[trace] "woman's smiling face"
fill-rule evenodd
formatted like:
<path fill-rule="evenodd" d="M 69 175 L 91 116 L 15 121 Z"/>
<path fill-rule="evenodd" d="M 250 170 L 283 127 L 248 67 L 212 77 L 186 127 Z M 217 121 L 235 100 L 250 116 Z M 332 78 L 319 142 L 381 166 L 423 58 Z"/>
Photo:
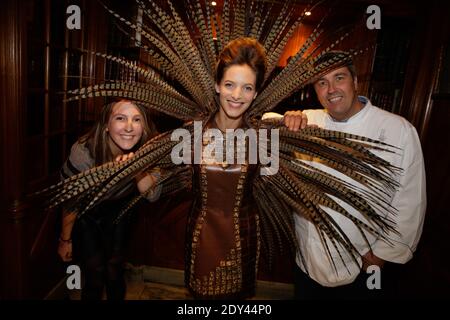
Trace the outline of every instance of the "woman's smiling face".
<path fill-rule="evenodd" d="M 251 67 L 246 64 L 241 65 L 232 65 L 226 69 L 220 82 L 221 83 L 215 85 L 216 92 L 219 94 L 220 107 L 219 112 L 223 116 L 232 120 L 236 120 L 240 119 L 251 104 L 257 93 L 256 90 L 256 73 Z"/>
<path fill-rule="evenodd" d="M 109 119 L 107 130 L 109 134 L 110 140 L 109 142 L 112 150 L 119 148 L 123 152 L 131 150 L 141 139 L 143 132 L 143 117 L 139 109 L 132 103 L 128 101 L 120 101 L 113 106 L 113 109 Z"/>

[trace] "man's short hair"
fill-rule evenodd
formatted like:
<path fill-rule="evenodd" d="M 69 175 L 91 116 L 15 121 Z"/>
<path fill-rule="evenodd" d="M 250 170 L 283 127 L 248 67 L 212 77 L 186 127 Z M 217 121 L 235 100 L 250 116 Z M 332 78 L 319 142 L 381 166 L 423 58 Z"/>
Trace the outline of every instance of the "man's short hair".
<path fill-rule="evenodd" d="M 341 67 L 347 67 L 352 75 L 353 79 L 357 77 L 356 69 L 353 63 L 352 55 L 350 53 L 343 51 L 333 50 L 327 52 L 321 56 L 315 61 L 314 65 L 314 69 L 322 69 L 314 78 L 314 82 L 322 76 L 327 73 Z"/>

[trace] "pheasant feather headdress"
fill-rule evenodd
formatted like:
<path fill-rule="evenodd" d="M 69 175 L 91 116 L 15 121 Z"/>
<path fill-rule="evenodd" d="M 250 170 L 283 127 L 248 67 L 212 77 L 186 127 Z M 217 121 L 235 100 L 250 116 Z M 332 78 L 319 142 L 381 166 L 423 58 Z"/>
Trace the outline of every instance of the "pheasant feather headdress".
<path fill-rule="evenodd" d="M 307 128 L 293 133 L 274 121 L 260 121 L 261 115 L 273 108 L 284 99 L 322 73 L 346 62 L 348 53 L 317 65 L 317 60 L 334 47 L 343 37 L 324 47 L 320 22 L 298 52 L 278 75 L 272 75 L 289 38 L 301 24 L 305 12 L 313 10 L 315 6 L 308 6 L 299 14 L 293 5 L 287 3 L 279 7 L 264 1 L 240 0 L 224 0 L 221 17 L 213 13 L 206 0 L 186 0 L 182 9 L 169 0 L 164 8 L 153 1 L 135 0 L 143 13 L 143 24 L 133 23 L 110 8 L 104 7 L 124 28 L 140 34 L 140 42 L 130 36 L 151 58 L 148 65 L 137 65 L 123 59 L 101 53 L 93 53 L 136 73 L 137 77 L 131 81 L 120 80 L 108 81 L 69 92 L 71 100 L 101 96 L 123 97 L 149 108 L 186 121 L 184 128 L 193 133 L 194 127 L 192 120 L 205 119 L 217 110 L 214 86 L 214 73 L 217 55 L 230 40 L 243 36 L 255 38 L 263 44 L 267 54 L 268 70 L 264 85 L 247 114 L 248 122 L 255 127 L 280 127 L 279 171 L 276 175 L 258 177 L 254 180 L 253 193 L 260 212 L 264 243 L 270 253 L 274 243 L 286 236 L 295 247 L 292 212 L 303 215 L 315 224 L 326 245 L 347 251 L 355 260 L 359 254 L 344 232 L 323 208 L 328 207 L 351 220 L 369 245 L 366 234 L 374 234 L 388 241 L 387 233 L 396 231 L 391 220 L 378 212 L 395 212 L 384 199 L 384 193 L 398 187 L 392 178 L 399 170 L 370 152 L 371 148 L 395 153 L 394 147 L 359 136 L 316 128 Z M 149 141 L 137 151 L 132 159 L 118 163 L 108 163 L 72 177 L 46 190 L 53 196 L 51 203 L 55 206 L 70 201 L 72 210 L 83 214 L 143 171 L 155 166 L 171 169 L 172 173 L 161 181 L 167 193 L 172 193 L 190 184 L 189 171 L 175 166 L 170 160 L 170 152 L 177 143 L 170 139 L 170 132 L 166 132 Z M 356 184 L 344 181 L 301 160 L 301 155 L 319 159 L 321 163 L 350 177 Z M 364 219 L 353 216 L 338 203 L 336 197 L 362 213 Z"/>

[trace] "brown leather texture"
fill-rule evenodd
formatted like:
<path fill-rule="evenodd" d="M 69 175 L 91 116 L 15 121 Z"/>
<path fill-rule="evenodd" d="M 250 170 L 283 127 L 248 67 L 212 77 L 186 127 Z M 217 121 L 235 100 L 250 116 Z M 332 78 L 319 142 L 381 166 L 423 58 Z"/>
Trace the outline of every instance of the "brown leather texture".
<path fill-rule="evenodd" d="M 256 281 L 256 271 L 259 252 L 259 232 L 257 212 L 252 199 L 251 182 L 257 170 L 257 165 L 213 163 L 209 164 L 194 165 L 194 191 L 196 195 L 188 224 L 187 240 L 186 273 L 186 284 L 195 298 L 206 299 L 234 299 L 250 297 L 254 294 Z"/>

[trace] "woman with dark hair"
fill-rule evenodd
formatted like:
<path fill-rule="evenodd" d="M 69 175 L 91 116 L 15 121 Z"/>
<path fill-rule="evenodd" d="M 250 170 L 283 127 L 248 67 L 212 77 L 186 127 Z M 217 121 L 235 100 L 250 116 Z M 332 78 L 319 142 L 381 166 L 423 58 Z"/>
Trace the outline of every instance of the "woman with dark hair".
<path fill-rule="evenodd" d="M 258 219 L 254 207 L 250 206 L 251 198 L 250 183 L 257 170 L 257 165 L 249 165 L 247 158 L 244 164 L 227 164 L 206 159 L 203 151 L 202 163 L 194 166 L 194 193 L 196 197 L 188 224 L 186 270 L 186 283 L 194 297 L 203 299 L 214 298 L 245 298 L 254 295 L 259 252 L 258 235 Z M 264 48 L 256 40 L 249 38 L 238 38 L 228 44 L 220 54 L 216 70 L 215 88 L 219 103 L 218 110 L 204 126 L 204 132 L 209 129 L 218 129 L 223 132 L 227 129 L 248 128 L 244 118 L 264 80 L 266 65 Z M 207 142 L 203 141 L 203 147 L 207 148 Z"/>
<path fill-rule="evenodd" d="M 82 299 L 91 300 L 98 300 L 102 298 L 103 289 L 106 285 L 107 299 L 118 300 L 124 299 L 125 293 L 125 285 L 123 263 L 128 228 L 129 216 L 116 221 L 121 209 L 138 192 L 143 193 L 155 186 L 159 174 L 155 172 L 150 174 L 144 173 L 137 176 L 134 183 L 130 183 L 108 200 L 103 202 L 76 220 L 76 214 L 67 210 L 63 211 L 62 228 L 59 240 L 58 253 L 63 261 L 72 261 L 72 242 L 75 255 L 80 262 L 85 281 L 82 291 Z M 61 170 L 61 174 L 64 179 L 96 166 L 111 161 L 124 161 L 132 156 L 134 152 L 155 133 L 148 121 L 146 109 L 126 100 L 107 104 L 103 109 L 99 120 L 87 134 L 81 138 L 72 146 L 70 155 Z M 154 202 L 159 198 L 160 188 L 148 192 L 147 199 Z"/>

